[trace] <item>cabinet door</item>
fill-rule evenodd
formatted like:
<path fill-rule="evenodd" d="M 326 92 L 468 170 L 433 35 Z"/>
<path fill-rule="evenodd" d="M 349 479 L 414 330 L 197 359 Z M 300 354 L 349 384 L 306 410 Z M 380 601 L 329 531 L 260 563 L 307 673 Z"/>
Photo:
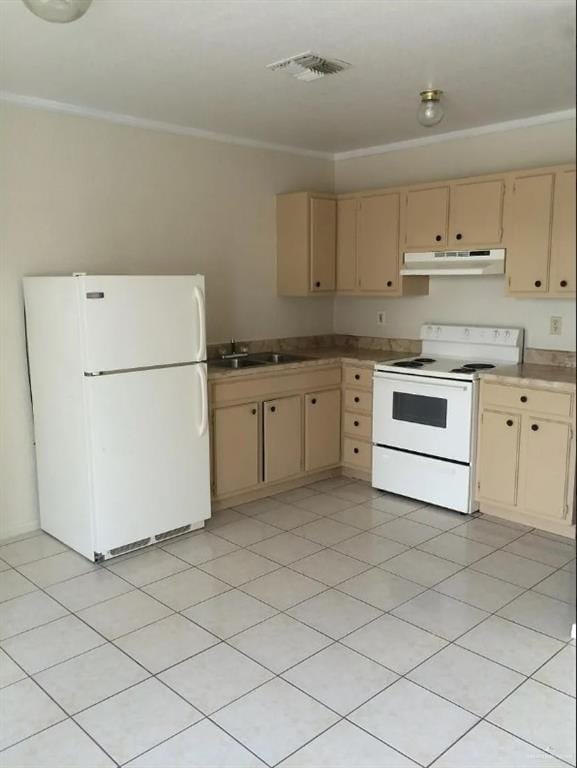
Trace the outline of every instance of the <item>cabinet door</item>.
<path fill-rule="evenodd" d="M 508 241 L 507 262 L 508 284 L 510 292 L 526 292 L 543 293 L 547 291 L 551 228 L 551 212 L 554 174 L 542 174 L 533 176 L 523 176 L 515 178 L 509 202 L 507 243 Z"/>
<path fill-rule="evenodd" d="M 214 432 L 213 439 L 215 488 L 216 496 L 231 494 L 253 487 L 260 482 L 260 430 L 259 407 L 257 403 L 214 409 Z"/>
<path fill-rule="evenodd" d="M 525 415 L 523 419 L 521 442 L 519 484 L 520 505 L 527 512 L 549 518 L 565 518 L 567 499 L 566 500 L 569 467 L 569 456 L 571 429 L 568 424 L 540 419 Z"/>
<path fill-rule="evenodd" d="M 322 198 L 312 198 L 310 202 L 310 269 L 311 291 L 316 292 L 331 291 L 335 290 L 336 262 L 336 201 Z"/>
<path fill-rule="evenodd" d="M 478 498 L 484 500 L 510 506 L 517 505 L 517 477 L 521 416 L 488 410 L 483 410 L 480 429 L 478 464 Z"/>
<path fill-rule="evenodd" d="M 414 249 L 431 250 L 440 249 L 446 246 L 449 208 L 449 186 L 443 186 L 427 189 L 408 189 L 405 195 L 405 226 L 404 247 L 408 250 Z"/>
<path fill-rule="evenodd" d="M 340 446 L 341 394 L 339 389 L 305 395 L 305 470 L 309 471 L 335 465 L 340 462 Z"/>
<path fill-rule="evenodd" d="M 357 288 L 356 265 L 357 208 L 358 204 L 357 199 L 342 199 L 337 202 L 337 280 L 336 284 L 337 290 L 352 291 Z"/>
<path fill-rule="evenodd" d="M 575 171 L 567 171 L 556 174 L 553 210 L 553 221 L 551 251 L 551 263 L 549 288 L 551 292 L 570 293 L 575 293 L 576 289 L 576 175 Z"/>
<path fill-rule="evenodd" d="M 451 248 L 467 248 L 473 246 L 483 247 L 501 244 L 503 232 L 503 212 L 504 180 L 494 180 L 459 183 L 452 185 L 451 190 L 449 222 L 449 244 Z"/>
<path fill-rule="evenodd" d="M 398 193 L 394 193 L 361 198 L 359 205 L 359 221 L 357 247 L 358 284 L 361 291 L 383 293 L 397 291 L 399 284 L 399 217 L 400 197 Z"/>
<path fill-rule="evenodd" d="M 296 475 L 302 471 L 302 412 L 300 395 L 268 401 L 263 404 L 264 422 L 264 482 L 274 482 Z"/>

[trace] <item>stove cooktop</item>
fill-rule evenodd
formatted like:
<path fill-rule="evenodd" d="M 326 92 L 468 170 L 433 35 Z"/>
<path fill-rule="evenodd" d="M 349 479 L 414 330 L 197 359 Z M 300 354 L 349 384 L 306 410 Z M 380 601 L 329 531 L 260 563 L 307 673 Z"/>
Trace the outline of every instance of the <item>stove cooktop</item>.
<path fill-rule="evenodd" d="M 478 378 L 478 372 L 482 370 L 489 370 L 505 363 L 501 362 L 495 362 L 461 359 L 438 356 L 437 358 L 421 356 L 377 363 L 376 370 L 400 373 L 406 372 L 415 375 L 452 378 L 459 378 L 472 380 Z"/>

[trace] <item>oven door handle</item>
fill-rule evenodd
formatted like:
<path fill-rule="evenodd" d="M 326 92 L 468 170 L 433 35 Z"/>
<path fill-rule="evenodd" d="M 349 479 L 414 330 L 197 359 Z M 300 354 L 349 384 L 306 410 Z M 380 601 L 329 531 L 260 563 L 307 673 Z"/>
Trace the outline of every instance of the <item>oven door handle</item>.
<path fill-rule="evenodd" d="M 466 391 L 470 388 L 467 384 L 460 384 L 440 378 L 436 379 L 435 382 L 425 381 L 420 377 L 404 377 L 400 375 L 394 374 L 391 375 L 375 373 L 373 377 L 375 382 L 400 382 L 409 383 L 415 386 L 426 386 L 438 388 L 448 388 Z"/>

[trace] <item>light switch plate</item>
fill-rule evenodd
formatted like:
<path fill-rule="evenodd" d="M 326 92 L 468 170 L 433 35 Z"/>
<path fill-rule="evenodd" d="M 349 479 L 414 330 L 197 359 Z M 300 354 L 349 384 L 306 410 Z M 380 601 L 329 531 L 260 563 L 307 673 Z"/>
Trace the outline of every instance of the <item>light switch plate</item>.
<path fill-rule="evenodd" d="M 551 316 L 550 319 L 550 332 L 549 330 L 550 335 L 562 335 L 562 317 L 556 316 Z"/>
<path fill-rule="evenodd" d="M 380 310 L 378 311 L 377 312 L 377 325 L 385 325 L 386 323 L 386 313 L 384 310 Z"/>

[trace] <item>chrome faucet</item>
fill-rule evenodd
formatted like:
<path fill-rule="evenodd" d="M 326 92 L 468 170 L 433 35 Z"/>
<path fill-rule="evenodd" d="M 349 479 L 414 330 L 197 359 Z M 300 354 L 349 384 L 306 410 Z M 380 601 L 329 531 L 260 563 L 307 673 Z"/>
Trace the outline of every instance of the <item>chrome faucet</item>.
<path fill-rule="evenodd" d="M 240 351 L 237 351 L 237 343 L 235 339 L 231 337 L 230 344 L 230 353 L 221 353 L 221 359 L 227 359 L 245 357 L 248 355 L 248 347 L 244 346 L 240 346 Z"/>

